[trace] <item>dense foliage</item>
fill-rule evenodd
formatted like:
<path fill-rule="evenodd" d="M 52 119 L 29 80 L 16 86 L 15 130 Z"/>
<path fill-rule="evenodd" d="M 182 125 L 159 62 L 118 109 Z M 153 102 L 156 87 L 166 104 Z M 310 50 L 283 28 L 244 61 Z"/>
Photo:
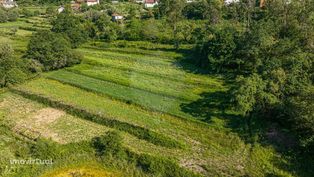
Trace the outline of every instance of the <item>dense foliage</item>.
<path fill-rule="evenodd" d="M 247 117 L 249 123 L 251 117 L 259 117 L 262 119 L 277 122 L 296 131 L 299 137 L 298 140 L 302 142 L 302 146 L 313 145 L 313 131 L 311 130 L 313 126 L 313 113 L 311 109 L 313 93 L 313 63 L 314 59 L 313 36 L 314 32 L 313 13 L 314 5 L 313 1 L 294 1 L 290 3 L 275 1 L 268 1 L 263 9 L 258 7 L 250 6 L 244 2 L 232 4 L 226 7 L 227 18 L 231 25 L 223 23 L 210 27 L 203 36 L 208 36 L 207 40 L 199 41 L 200 42 L 196 49 L 201 57 L 199 64 L 207 67 L 210 71 L 218 73 L 232 73 L 238 76 L 234 99 L 238 109 Z M 234 24 L 243 24 L 242 27 Z M 243 14 L 239 13 L 241 11 L 245 12 Z"/>
<path fill-rule="evenodd" d="M 0 8 L 0 23 L 2 23 L 10 21 L 10 22 L 15 21 L 18 19 L 19 15 L 19 13 L 17 9 L 8 9 L 8 10 L 1 7 Z"/>
<path fill-rule="evenodd" d="M 27 78 L 27 76 L 25 72 L 25 66 L 23 62 L 19 59 L 18 59 L 14 56 L 14 52 L 11 46 L 7 44 L 0 44 L 0 87 L 4 87 L 10 84 L 18 83 L 22 81 Z"/>
<path fill-rule="evenodd" d="M 82 56 L 78 53 L 72 51 L 70 42 L 60 34 L 58 34 L 48 31 L 40 31 L 33 35 L 29 43 L 26 57 L 30 59 L 38 61 L 42 65 L 44 70 L 48 71 L 49 70 L 53 70 L 73 65 L 81 62 Z"/>

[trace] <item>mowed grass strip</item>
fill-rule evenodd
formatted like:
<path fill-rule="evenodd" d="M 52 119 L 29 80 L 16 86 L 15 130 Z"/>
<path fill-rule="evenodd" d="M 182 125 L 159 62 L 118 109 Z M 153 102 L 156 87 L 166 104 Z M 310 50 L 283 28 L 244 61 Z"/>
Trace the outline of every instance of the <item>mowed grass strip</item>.
<path fill-rule="evenodd" d="M 183 57 L 183 55 L 179 53 L 160 50 L 156 49 L 157 50 L 151 49 L 153 50 L 142 49 L 130 47 L 124 48 L 119 48 L 119 46 L 117 46 L 111 47 L 113 46 L 106 47 L 106 44 L 101 45 L 103 46 L 98 46 L 86 45 L 82 47 L 91 50 L 95 50 L 113 52 L 118 53 L 131 54 L 135 54 L 149 56 L 153 56 L 165 59 L 174 58 L 179 58 Z"/>
<path fill-rule="evenodd" d="M 49 73 L 47 77 L 50 79 L 52 79 L 84 89 L 88 91 L 96 92 L 127 103 L 136 105 L 149 110 L 161 112 L 180 117 L 184 118 L 188 118 L 192 119 L 193 117 L 189 114 L 181 111 L 180 105 L 189 103 L 186 101 L 180 100 L 167 97 L 141 90 L 109 82 L 97 79 L 66 71 L 61 70 L 59 71 Z"/>
<path fill-rule="evenodd" d="M 146 91 L 168 97 L 173 98 L 186 100 L 191 101 L 197 100 L 201 97 L 198 95 L 204 92 L 210 91 L 210 88 L 203 87 L 191 84 L 187 84 L 180 82 L 171 80 L 167 80 L 162 78 L 149 75 L 142 74 L 135 72 L 107 67 L 97 66 L 95 65 L 82 64 L 66 69 L 66 70 L 83 75 L 106 81 L 112 82 L 118 84 Z"/>
<path fill-rule="evenodd" d="M 109 67 L 115 68 L 123 70 L 135 72 L 163 78 L 169 80 L 173 80 L 184 83 L 191 84 L 200 85 L 210 87 L 220 86 L 221 82 L 219 78 L 208 77 L 208 75 L 203 75 L 191 73 L 186 71 L 178 66 L 174 64 L 170 65 L 152 65 L 142 62 L 131 61 L 115 60 L 103 58 L 87 54 L 84 61 L 85 63 L 93 65 Z"/>
<path fill-rule="evenodd" d="M 102 58 L 110 59 L 115 60 L 121 60 L 135 62 L 133 61 L 139 62 L 143 62 L 148 64 L 159 65 L 172 65 L 172 61 L 173 63 L 175 60 L 176 59 L 168 58 L 162 58 L 154 56 L 143 55 L 137 54 L 129 54 L 121 53 L 99 50 L 93 50 L 82 48 L 76 50 L 83 53 L 86 55 Z"/>
<path fill-rule="evenodd" d="M 19 88 L 11 88 L 12 92 L 16 93 L 20 95 L 29 99 L 37 101 L 41 103 L 46 104 L 54 108 L 61 109 L 69 113 L 87 120 L 89 120 L 99 124 L 114 128 L 121 131 L 124 131 L 139 138 L 147 141 L 153 143 L 153 144 L 171 148 L 184 148 L 183 144 L 170 138 L 158 133 L 152 131 L 148 129 L 143 127 L 118 120 L 115 118 L 110 116 L 105 113 L 93 112 L 89 110 L 82 107 L 78 107 L 75 105 L 58 100 L 42 94 L 34 93 L 30 91 Z"/>

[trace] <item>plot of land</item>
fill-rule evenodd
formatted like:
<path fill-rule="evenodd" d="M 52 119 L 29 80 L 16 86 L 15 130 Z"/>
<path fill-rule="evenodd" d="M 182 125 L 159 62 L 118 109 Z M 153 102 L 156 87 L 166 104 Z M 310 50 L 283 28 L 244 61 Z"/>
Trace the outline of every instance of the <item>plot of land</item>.
<path fill-rule="evenodd" d="M 93 119 L 88 121 L 84 116 L 71 115 L 58 109 L 62 107 L 51 108 L 29 100 L 32 99 L 38 102 L 44 102 L 48 100 L 52 103 L 61 105 L 85 112 L 108 121 L 116 121 L 123 125 L 134 126 L 163 136 L 168 139 L 177 141 L 183 144 L 184 148 L 171 148 L 155 144 L 145 139 L 140 139 L 124 129 L 121 132 L 124 138 L 124 145 L 134 152 L 158 155 L 175 159 L 181 166 L 202 174 L 206 176 L 223 174 L 227 176 L 254 174 L 258 175 L 263 174 L 268 170 L 278 174 L 287 173 L 271 163 L 276 157 L 273 149 L 259 146 L 252 147 L 248 145 L 234 132 L 230 126 L 237 123 L 239 118 L 230 110 L 224 107 L 223 99 L 228 87 L 219 76 L 209 76 L 190 72 L 184 68 L 185 64 L 178 63 L 181 55 L 171 52 L 136 50 L 132 53 L 131 49 L 112 48 L 94 49 L 92 46 L 78 49 L 86 55 L 82 64 L 61 70 L 44 74 L 42 78 L 38 78 L 21 85 L 15 87 L 21 95 L 30 99 L 23 98 L 14 94 L 8 96 L 25 100 L 14 104 L 19 106 L 23 105 L 22 113 L 14 115 L 16 120 L 12 127 L 29 124 L 25 129 L 32 129 L 40 132 L 41 136 L 48 137 L 60 143 L 76 142 L 93 138 L 117 127 L 108 123 L 109 127 L 99 123 L 103 121 Z M 27 108 L 26 104 L 32 104 L 31 108 Z M 26 96 L 22 93 L 35 96 Z M 6 109 L 14 109 L 14 106 Z M 147 55 L 146 52 L 154 55 Z"/>

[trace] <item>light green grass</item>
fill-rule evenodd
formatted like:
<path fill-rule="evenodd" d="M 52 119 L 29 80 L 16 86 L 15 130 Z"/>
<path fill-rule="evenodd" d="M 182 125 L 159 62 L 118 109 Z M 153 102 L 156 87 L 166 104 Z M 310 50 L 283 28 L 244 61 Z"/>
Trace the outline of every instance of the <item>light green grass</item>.
<path fill-rule="evenodd" d="M 190 119 L 194 118 L 190 115 L 181 111 L 180 104 L 186 104 L 189 102 L 163 96 L 145 91 L 140 90 L 117 84 L 88 77 L 81 75 L 65 71 L 58 71 L 49 73 L 48 77 L 74 86 L 94 92 L 106 95 L 115 99 L 118 99 L 126 102 L 133 103 L 140 106 L 151 110 L 158 111 L 185 118 L 190 118 Z"/>
<path fill-rule="evenodd" d="M 184 83 L 191 83 L 195 84 L 213 86 L 217 81 L 219 82 L 218 78 L 214 79 L 205 75 L 200 75 L 185 71 L 184 69 L 174 63 L 166 65 L 160 65 L 150 64 L 143 62 L 139 62 L 135 60 L 118 60 L 120 59 L 115 60 L 110 57 L 109 58 L 103 57 L 99 57 L 95 55 L 87 53 L 85 56 L 85 63 L 101 66 L 115 68 L 128 71 L 151 75 L 158 77 L 161 77 L 170 79 L 180 81 Z M 119 56 L 115 57 L 118 58 Z"/>
<path fill-rule="evenodd" d="M 177 159 L 180 164 L 188 168 L 192 167 L 186 164 L 194 164 L 196 167 L 206 169 L 202 174 L 213 175 L 220 175 L 222 174 L 236 176 L 240 176 L 249 173 L 263 174 L 264 170 L 272 171 L 275 174 L 287 174 L 272 163 L 270 159 L 275 158 L 276 154 L 272 148 L 254 147 L 245 144 L 237 135 L 232 133 L 227 129 L 223 128 L 223 119 L 213 118 L 213 124 L 208 126 L 162 114 L 154 113 L 140 109 L 140 108 L 117 101 L 67 85 L 55 81 L 44 79 L 37 79 L 21 86 L 19 88 L 41 95 L 70 104 L 77 107 L 82 107 L 96 113 L 103 114 L 122 121 L 141 126 L 166 135 L 184 142 L 188 145 L 187 149 L 177 151 L 173 151 L 151 148 L 150 153 L 159 153 Z M 254 158 L 250 158 L 251 149 L 261 153 L 254 154 Z M 252 165 L 252 160 L 262 162 L 256 167 Z M 136 151 L 141 152 L 136 146 L 131 148 Z M 145 149 L 150 149 L 150 147 L 156 147 L 147 144 Z M 136 140 L 127 139 L 131 142 L 136 143 Z M 217 125 L 221 128 L 216 128 Z M 280 163 L 280 158 L 277 162 Z M 260 165 L 264 165 L 262 168 Z"/>
<path fill-rule="evenodd" d="M 210 89 L 204 86 L 200 86 L 181 82 L 172 80 L 168 80 L 163 78 L 142 74 L 135 72 L 107 67 L 105 67 L 94 65 L 82 64 L 66 69 L 72 72 L 77 73 L 102 80 L 111 82 L 130 87 L 166 96 L 180 99 L 193 101 L 201 97 L 198 95 L 206 91 Z M 210 90 L 217 89 L 218 86 L 213 86 Z"/>

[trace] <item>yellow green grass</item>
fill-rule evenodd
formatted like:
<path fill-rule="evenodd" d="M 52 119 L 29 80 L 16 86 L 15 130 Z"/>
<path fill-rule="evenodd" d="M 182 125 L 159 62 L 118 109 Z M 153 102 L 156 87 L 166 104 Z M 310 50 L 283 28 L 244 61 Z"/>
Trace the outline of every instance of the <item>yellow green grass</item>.
<path fill-rule="evenodd" d="M 37 79 L 21 86 L 19 88 L 41 95 L 70 104 L 77 107 L 83 107 L 95 113 L 99 113 L 128 123 L 145 127 L 156 132 L 161 133 L 181 141 L 187 144 L 187 148 L 182 150 L 163 150 L 154 148 L 150 152 L 160 153 L 178 160 L 181 165 L 187 168 L 192 169 L 204 174 L 227 174 L 242 175 L 251 170 L 259 174 L 263 173 L 261 169 L 250 165 L 250 163 L 257 161 L 265 155 L 273 151 L 272 149 L 264 148 L 263 147 L 253 148 L 249 145 L 246 145 L 237 135 L 230 132 L 226 129 L 217 129 L 214 122 L 212 126 L 208 126 L 203 124 L 180 119 L 164 114 L 147 111 L 133 105 L 128 104 L 89 92 L 67 85 L 54 81 L 46 79 Z M 283 174 L 283 171 L 275 167 L 268 159 L 261 163 L 268 164 L 267 170 L 274 169 Z M 251 151 L 259 153 L 249 158 Z M 218 124 L 221 124 L 219 117 L 215 118 Z M 141 152 L 138 147 L 134 148 L 130 148 Z M 273 158 L 274 154 L 270 156 Z"/>

